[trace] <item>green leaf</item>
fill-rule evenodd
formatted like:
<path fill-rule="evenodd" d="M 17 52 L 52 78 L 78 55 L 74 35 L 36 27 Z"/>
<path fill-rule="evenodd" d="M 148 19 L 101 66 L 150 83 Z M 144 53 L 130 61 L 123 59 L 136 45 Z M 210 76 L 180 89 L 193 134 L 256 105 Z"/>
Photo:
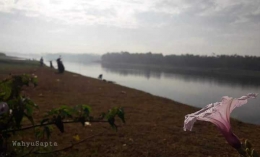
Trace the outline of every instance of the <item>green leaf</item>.
<path fill-rule="evenodd" d="M 34 122 L 33 117 L 25 113 L 24 112 L 24 116 L 28 118 L 28 121 L 29 119 L 33 126 L 34 124 Z"/>
<path fill-rule="evenodd" d="M 7 102 L 9 106 L 10 110 L 11 109 L 17 108 L 17 103 L 18 105 L 19 101 L 18 99 L 12 99 Z"/>
<path fill-rule="evenodd" d="M 123 108 L 119 108 L 117 114 L 119 118 L 124 122 L 122 123 L 125 123 L 124 112 Z"/>
<path fill-rule="evenodd" d="M 35 88 L 38 84 L 38 79 L 34 77 L 32 77 L 32 82 L 34 85 Z"/>
<path fill-rule="evenodd" d="M 31 106 L 27 105 L 25 107 L 27 115 L 30 116 L 32 116 L 33 110 L 33 108 Z"/>
<path fill-rule="evenodd" d="M 41 125 L 45 124 L 44 123 L 49 121 L 49 118 L 46 118 L 41 121 Z"/>
<path fill-rule="evenodd" d="M 14 110 L 13 113 L 16 124 L 16 128 L 17 126 L 19 129 L 20 125 L 20 124 L 24 115 L 24 114 L 23 110 L 19 109 L 21 110 Z"/>
<path fill-rule="evenodd" d="M 0 98 L 2 99 L 4 98 L 1 98 L 5 96 L 5 92 L 0 92 Z"/>
<path fill-rule="evenodd" d="M 250 149 L 246 148 L 245 150 L 247 154 L 250 154 L 250 152 L 251 154 Z"/>
<path fill-rule="evenodd" d="M 79 120 L 80 123 L 84 126 L 85 126 L 85 117 L 80 117 Z"/>
<path fill-rule="evenodd" d="M 72 118 L 73 116 L 72 117 L 72 113 L 71 109 L 66 108 L 60 111 L 62 112 L 60 114 L 65 117 Z"/>
<path fill-rule="evenodd" d="M 49 127 L 47 126 L 44 127 L 44 132 L 45 132 L 48 139 L 50 138 L 51 132 Z"/>
<path fill-rule="evenodd" d="M 21 98 L 26 107 L 27 111 L 27 112 L 30 116 L 30 112 L 32 115 L 33 109 L 34 108 L 38 108 L 38 107 L 31 99 L 25 98 Z"/>
<path fill-rule="evenodd" d="M 251 143 L 246 139 L 245 142 L 245 147 L 251 149 L 252 147 Z"/>
<path fill-rule="evenodd" d="M 85 116 L 89 116 L 89 115 L 91 111 L 91 107 L 87 105 L 82 105 L 82 110 L 83 108 L 84 114 Z"/>
<path fill-rule="evenodd" d="M 117 114 L 118 110 L 118 109 L 119 108 L 115 107 L 111 109 L 110 109 L 107 114 L 106 117 L 106 119 L 114 118 Z"/>
<path fill-rule="evenodd" d="M 254 157 L 259 157 L 258 153 L 253 149 L 251 152 L 251 156 Z"/>
<path fill-rule="evenodd" d="M 62 133 L 64 133 L 64 127 L 61 116 L 59 115 L 55 120 L 55 124 Z"/>
<path fill-rule="evenodd" d="M 27 86 L 29 86 L 29 82 L 30 84 L 29 79 L 27 75 L 23 75 L 22 79 L 22 83 Z"/>
<path fill-rule="evenodd" d="M 4 101 L 9 99 L 9 96 L 10 98 L 12 91 L 12 87 L 11 89 L 10 85 L 3 83 L 1 83 L 0 86 L 0 88 L 2 92 L 1 91 L 2 98 Z"/>
<path fill-rule="evenodd" d="M 82 108 L 85 109 L 87 108 L 89 111 L 90 113 L 91 111 L 91 107 L 87 105 L 82 105 Z"/>
<path fill-rule="evenodd" d="M 115 119 L 113 117 L 109 119 L 108 120 L 109 123 L 113 129 L 117 130 L 117 127 L 114 122 L 115 122 Z"/>
<path fill-rule="evenodd" d="M 43 137 L 43 131 L 38 127 L 36 128 L 35 129 L 35 136 L 38 140 L 39 139 Z"/>

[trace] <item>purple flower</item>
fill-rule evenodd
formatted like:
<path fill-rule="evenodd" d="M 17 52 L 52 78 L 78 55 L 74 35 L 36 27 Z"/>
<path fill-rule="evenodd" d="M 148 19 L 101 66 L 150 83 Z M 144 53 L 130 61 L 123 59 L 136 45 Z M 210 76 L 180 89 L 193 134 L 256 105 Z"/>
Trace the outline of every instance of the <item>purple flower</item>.
<path fill-rule="evenodd" d="M 9 107 L 8 107 L 7 103 L 3 102 L 0 102 L 0 115 L 5 113 L 9 111 Z"/>
<path fill-rule="evenodd" d="M 226 96 L 222 97 L 222 101 L 210 104 L 198 111 L 194 113 L 186 115 L 185 117 L 184 126 L 184 131 L 189 130 L 191 131 L 193 126 L 196 121 L 196 120 L 207 121 L 211 122 L 211 123 L 215 124 L 231 146 L 237 149 L 241 148 L 241 144 L 239 140 L 235 134 L 231 131 L 230 119 L 230 115 L 233 110 L 234 109 L 243 105 L 247 103 L 247 99 L 252 98 L 256 98 L 257 94 L 251 93 L 250 92 L 247 96 L 243 96 L 239 98 L 234 98 Z"/>

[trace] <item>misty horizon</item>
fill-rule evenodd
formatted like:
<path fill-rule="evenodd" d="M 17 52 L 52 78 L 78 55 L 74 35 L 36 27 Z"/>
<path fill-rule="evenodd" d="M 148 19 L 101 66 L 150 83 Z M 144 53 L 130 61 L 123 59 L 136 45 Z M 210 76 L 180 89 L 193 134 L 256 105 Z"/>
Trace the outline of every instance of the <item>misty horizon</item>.
<path fill-rule="evenodd" d="M 161 55 L 166 56 L 176 55 L 177 56 L 187 55 L 202 56 L 212 57 L 223 56 L 236 56 L 247 57 L 245 56 L 254 57 L 260 57 L 260 54 L 255 55 L 251 55 L 245 54 L 241 55 L 236 53 L 232 54 L 227 54 L 219 53 L 219 54 L 212 52 L 214 53 L 204 54 L 195 54 L 191 53 L 175 54 L 167 54 L 152 52 L 151 51 L 147 52 L 132 52 L 126 51 L 112 52 L 108 52 L 99 54 L 93 53 L 89 52 L 91 53 L 85 52 L 87 53 L 82 53 L 64 52 L 55 52 L 51 53 L 47 52 L 41 53 L 32 53 L 14 52 L 8 52 L 0 51 L 0 53 L 3 53 L 7 55 L 8 56 L 19 56 L 23 55 L 30 56 L 30 55 L 35 56 L 42 56 L 55 55 L 59 56 L 60 55 L 77 56 L 84 55 L 98 56 L 100 57 L 107 54 L 120 53 L 138 54 L 148 54 L 148 53 Z"/>

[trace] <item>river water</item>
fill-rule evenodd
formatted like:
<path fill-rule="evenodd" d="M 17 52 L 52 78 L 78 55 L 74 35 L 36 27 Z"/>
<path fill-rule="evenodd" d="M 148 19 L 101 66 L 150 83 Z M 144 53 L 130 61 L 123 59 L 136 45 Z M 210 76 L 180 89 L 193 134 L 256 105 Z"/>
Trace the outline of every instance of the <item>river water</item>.
<path fill-rule="evenodd" d="M 127 68 L 120 66 L 116 67 L 106 66 L 99 63 L 83 64 L 80 63 L 64 62 L 66 70 L 90 77 L 97 78 L 99 74 L 103 74 L 103 79 L 116 82 L 118 84 L 143 91 L 159 96 L 167 98 L 193 106 L 201 108 L 211 103 L 221 101 L 222 96 L 229 96 L 237 98 L 248 93 L 259 93 L 260 89 L 260 81 L 244 78 L 243 79 L 235 77 L 231 79 L 229 76 L 225 77 L 221 77 L 197 75 L 193 75 L 176 73 L 160 71 L 156 70 L 156 71 L 149 69 Z M 247 123 L 260 124 L 260 97 L 255 99 L 250 99 L 247 104 L 234 110 L 231 115 L 232 117 Z"/>

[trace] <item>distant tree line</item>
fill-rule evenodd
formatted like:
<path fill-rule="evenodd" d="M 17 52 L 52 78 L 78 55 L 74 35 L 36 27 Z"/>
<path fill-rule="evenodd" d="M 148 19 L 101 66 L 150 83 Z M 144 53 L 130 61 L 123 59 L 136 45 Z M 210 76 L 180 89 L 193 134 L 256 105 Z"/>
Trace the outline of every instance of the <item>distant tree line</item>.
<path fill-rule="evenodd" d="M 0 56 L 6 56 L 6 54 L 1 52 L 0 51 Z"/>
<path fill-rule="evenodd" d="M 102 56 L 102 63 L 110 63 L 129 64 L 133 64 L 154 65 L 158 66 L 179 67 L 183 67 L 187 68 L 191 67 L 200 68 L 229 68 L 234 69 L 255 70 L 260 70 L 260 57 L 255 56 L 251 56 L 245 55 L 246 56 L 235 55 L 224 55 L 208 56 L 194 55 L 190 54 L 180 55 L 170 55 L 154 54 L 150 52 L 146 53 L 137 53 L 122 52 L 118 53 L 107 53 Z"/>
<path fill-rule="evenodd" d="M 52 60 L 52 59 L 57 57 L 57 56 L 61 55 L 64 61 L 71 62 L 76 62 L 87 63 L 95 61 L 100 61 L 100 55 L 90 54 L 77 54 L 73 53 L 75 54 L 63 53 L 55 53 L 53 54 L 45 54 L 43 57 L 47 60 Z"/>

